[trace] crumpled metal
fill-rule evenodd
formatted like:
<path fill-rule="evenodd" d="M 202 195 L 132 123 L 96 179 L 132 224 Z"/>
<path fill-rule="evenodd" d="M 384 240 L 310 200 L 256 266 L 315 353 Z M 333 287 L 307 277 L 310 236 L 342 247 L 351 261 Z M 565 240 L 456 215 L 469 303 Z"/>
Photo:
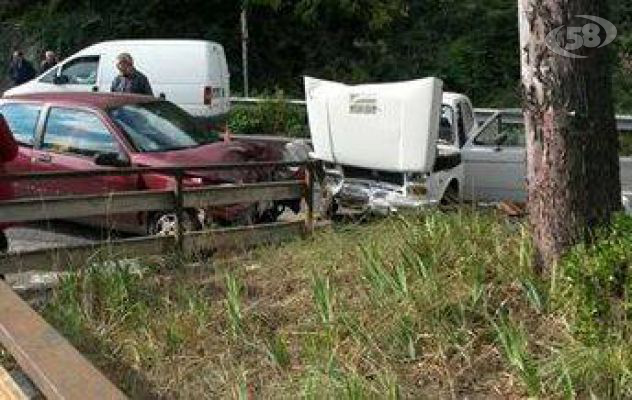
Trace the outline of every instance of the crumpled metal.
<path fill-rule="evenodd" d="M 343 178 L 337 182 L 328 181 L 328 189 L 340 203 L 344 207 L 360 209 L 365 212 L 376 214 L 385 215 L 405 209 L 417 209 L 438 204 L 437 202 L 417 197 L 407 196 L 400 192 L 401 187 L 394 186 L 386 183 L 362 180 L 346 180 Z"/>

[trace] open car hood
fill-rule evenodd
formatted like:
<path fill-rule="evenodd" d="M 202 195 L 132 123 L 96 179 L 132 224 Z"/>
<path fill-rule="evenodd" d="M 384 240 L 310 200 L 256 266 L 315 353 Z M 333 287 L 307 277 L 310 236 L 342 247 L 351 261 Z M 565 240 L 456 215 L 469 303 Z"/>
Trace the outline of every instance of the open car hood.
<path fill-rule="evenodd" d="M 439 128 L 440 109 L 442 100 L 442 81 L 436 77 L 396 83 L 358 85 L 352 86 L 305 76 L 305 89 L 310 132 L 314 149 L 314 158 L 329 162 L 372 169 L 399 172 L 430 172 L 435 162 L 437 137 Z"/>

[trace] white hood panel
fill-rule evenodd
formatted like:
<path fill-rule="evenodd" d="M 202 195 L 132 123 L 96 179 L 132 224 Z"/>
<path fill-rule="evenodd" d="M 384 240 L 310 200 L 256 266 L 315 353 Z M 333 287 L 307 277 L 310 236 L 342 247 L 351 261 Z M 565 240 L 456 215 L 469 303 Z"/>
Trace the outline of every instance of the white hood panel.
<path fill-rule="evenodd" d="M 435 160 L 442 94 L 442 80 L 431 78 L 395 83 L 358 85 L 352 86 L 313 78 L 305 77 L 305 89 L 309 123 L 315 158 L 333 163 L 387 171 L 402 172 L 411 171 L 430 172 Z"/>

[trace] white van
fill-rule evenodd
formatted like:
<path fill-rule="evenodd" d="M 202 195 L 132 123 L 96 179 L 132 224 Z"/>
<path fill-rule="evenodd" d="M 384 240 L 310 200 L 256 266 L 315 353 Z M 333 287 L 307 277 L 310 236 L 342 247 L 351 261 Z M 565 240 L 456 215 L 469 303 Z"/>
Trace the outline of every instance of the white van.
<path fill-rule="evenodd" d="M 44 92 L 81 91 L 109 92 L 113 79 L 117 76 L 116 57 L 119 53 L 126 52 L 133 57 L 136 68 L 148 77 L 155 97 L 163 97 L 181 107 L 195 117 L 214 117 L 227 113 L 229 109 L 229 74 L 224 49 L 220 44 L 201 40 L 118 40 L 98 43 L 84 49 L 64 60 L 35 79 L 6 91 L 4 96 Z"/>

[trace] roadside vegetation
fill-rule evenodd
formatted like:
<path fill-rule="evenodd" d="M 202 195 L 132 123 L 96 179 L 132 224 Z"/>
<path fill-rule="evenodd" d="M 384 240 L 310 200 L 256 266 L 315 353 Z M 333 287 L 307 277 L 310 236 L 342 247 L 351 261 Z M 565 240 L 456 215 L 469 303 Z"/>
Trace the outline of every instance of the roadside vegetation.
<path fill-rule="evenodd" d="M 274 94 L 270 95 L 266 94 L 260 98 L 267 100 L 259 103 L 232 106 L 227 122 L 228 127 L 233 134 L 274 135 L 279 135 L 294 138 L 305 138 L 309 137 L 309 133 L 307 125 L 307 113 L 305 107 L 301 105 L 288 104 L 287 99 L 282 90 L 277 90 Z"/>
<path fill-rule="evenodd" d="M 467 94 L 477 107 L 514 107 L 520 105 L 517 8 L 516 0 L 437 1 L 397 0 L 315 1 L 311 0 L 260 0 L 248 1 L 190 0 L 177 6 L 167 1 L 111 0 L 105 8 L 100 1 L 34 0 L 28 2 L 4 1 L 0 10 L 0 91 L 6 84 L 6 67 L 13 49 L 20 47 L 38 65 L 45 50 L 54 50 L 63 58 L 91 44 L 111 39 L 190 38 L 218 41 L 225 48 L 231 75 L 231 93 L 238 96 L 242 90 L 240 15 L 242 5 L 247 4 L 249 29 L 249 67 L 251 95 L 258 96 L 279 86 L 290 98 L 304 97 L 301 76 L 307 75 L 351 83 L 375 81 L 392 81 L 434 76 L 444 79 L 446 90 Z M 632 113 L 632 57 L 631 2 L 612 0 L 610 20 L 618 27 L 618 39 L 611 45 L 617 56 L 614 78 L 615 101 L 618 113 Z"/>
<path fill-rule="evenodd" d="M 520 223 L 488 212 L 464 211 L 403 216 L 319 232 L 313 238 L 259 250 L 229 260 L 188 264 L 177 259 L 148 263 L 142 271 L 123 265 L 106 268 L 98 265 L 64 279 L 44 312 L 45 317 L 133 398 L 319 398 L 354 399 L 377 398 L 444 398 L 497 399 L 534 397 L 561 398 L 632 398 L 632 350 L 629 345 L 632 278 L 628 272 L 632 262 L 632 218 L 617 217 L 610 232 L 599 233 L 593 246 L 578 246 L 547 278 L 534 275 L 530 264 L 531 254 L 527 231 Z"/>

